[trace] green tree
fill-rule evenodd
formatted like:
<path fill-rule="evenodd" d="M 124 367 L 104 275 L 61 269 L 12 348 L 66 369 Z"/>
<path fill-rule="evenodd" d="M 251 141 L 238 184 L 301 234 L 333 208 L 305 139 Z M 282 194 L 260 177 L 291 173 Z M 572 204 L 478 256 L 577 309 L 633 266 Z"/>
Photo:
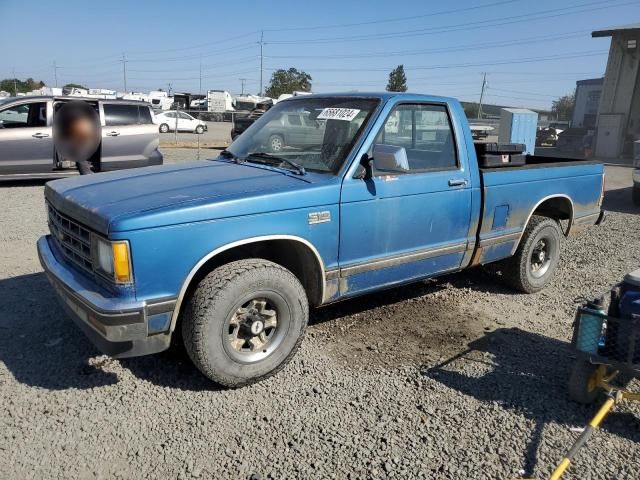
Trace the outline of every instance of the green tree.
<path fill-rule="evenodd" d="M 74 83 L 66 83 L 63 88 L 67 87 L 70 88 L 78 88 L 88 90 L 88 88 L 82 85 Z"/>
<path fill-rule="evenodd" d="M 13 94 L 18 93 L 26 93 L 33 90 L 39 89 L 45 86 L 45 83 L 42 81 L 36 81 L 32 78 L 27 78 L 26 80 L 22 80 L 12 78 L 8 79 L 4 79 L 0 81 L 0 90 L 8 91 Z"/>
<path fill-rule="evenodd" d="M 407 82 L 403 64 L 398 66 L 390 72 L 389 77 L 388 83 L 385 89 L 390 92 L 407 92 Z"/>
<path fill-rule="evenodd" d="M 565 95 L 552 102 L 552 106 L 551 113 L 555 116 L 557 120 L 570 120 L 573 112 L 575 101 L 575 91 L 569 95 Z"/>
<path fill-rule="evenodd" d="M 462 102 L 463 107 L 465 114 L 468 119 L 474 119 L 478 117 L 479 105 L 478 103 L 472 102 Z"/>
<path fill-rule="evenodd" d="M 295 68 L 289 68 L 288 70 L 280 69 L 274 72 L 273 73 L 270 82 L 265 91 L 266 96 L 273 98 L 277 98 L 282 94 L 290 94 L 296 91 L 310 92 L 312 84 L 311 85 L 312 76 L 303 71 L 299 71 Z"/>

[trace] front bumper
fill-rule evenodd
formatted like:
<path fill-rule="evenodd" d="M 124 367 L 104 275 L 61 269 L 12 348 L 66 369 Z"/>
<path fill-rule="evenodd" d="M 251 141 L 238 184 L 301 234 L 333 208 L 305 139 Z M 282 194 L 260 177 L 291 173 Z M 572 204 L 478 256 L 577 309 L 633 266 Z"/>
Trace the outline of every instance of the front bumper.
<path fill-rule="evenodd" d="M 169 347 L 171 336 L 169 329 L 170 320 L 176 305 L 175 299 L 165 299 L 149 302 L 124 299 L 109 295 L 83 275 L 69 268 L 57 259 L 54 252 L 56 247 L 51 244 L 50 236 L 43 236 L 38 241 L 37 246 L 40 262 L 49 280 L 59 297 L 61 303 L 71 318 L 89 338 L 96 347 L 104 353 L 116 358 L 132 357 L 155 353 L 165 350 Z M 153 334 L 149 334 L 149 324 L 155 319 L 169 319 L 163 331 Z"/>

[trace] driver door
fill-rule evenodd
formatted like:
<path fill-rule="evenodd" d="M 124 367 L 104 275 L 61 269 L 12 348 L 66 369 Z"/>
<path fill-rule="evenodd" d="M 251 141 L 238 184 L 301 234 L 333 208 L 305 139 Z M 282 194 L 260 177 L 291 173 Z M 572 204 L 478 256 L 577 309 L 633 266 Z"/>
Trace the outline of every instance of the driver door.
<path fill-rule="evenodd" d="M 459 268 L 468 245 L 468 235 L 471 211 L 471 192 L 469 174 L 461 165 L 447 106 L 440 104 L 413 103 L 396 105 L 377 135 L 374 144 L 404 148 L 408 162 L 406 169 L 386 172 L 375 167 L 375 154 L 372 180 L 348 178 L 343 181 L 339 254 L 341 295 L 346 296 L 371 289 L 397 284 L 445 271 Z"/>

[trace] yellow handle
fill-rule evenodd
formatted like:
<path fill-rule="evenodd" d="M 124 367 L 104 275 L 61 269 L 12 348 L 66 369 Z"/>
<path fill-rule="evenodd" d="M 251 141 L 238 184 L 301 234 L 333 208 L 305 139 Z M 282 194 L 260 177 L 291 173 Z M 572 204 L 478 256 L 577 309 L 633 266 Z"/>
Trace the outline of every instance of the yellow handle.
<path fill-rule="evenodd" d="M 551 477 L 550 476 L 550 480 L 559 480 L 570 465 L 570 461 L 568 458 L 564 458 L 553 473 Z"/>

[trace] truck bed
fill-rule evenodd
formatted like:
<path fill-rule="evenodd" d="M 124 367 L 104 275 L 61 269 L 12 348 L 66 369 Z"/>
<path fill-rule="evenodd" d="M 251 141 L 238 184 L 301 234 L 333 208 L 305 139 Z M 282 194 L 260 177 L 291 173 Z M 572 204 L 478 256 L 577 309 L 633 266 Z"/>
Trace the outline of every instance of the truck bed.
<path fill-rule="evenodd" d="M 599 217 L 604 167 L 600 162 L 588 160 L 563 159 L 552 157 L 528 156 L 525 166 L 490 168 L 480 168 L 482 199 L 481 219 L 477 240 L 479 247 L 473 262 L 483 264 L 505 258 L 513 254 L 532 214 L 545 202 L 549 202 L 566 212 L 567 229 L 579 224 L 594 224 Z"/>

